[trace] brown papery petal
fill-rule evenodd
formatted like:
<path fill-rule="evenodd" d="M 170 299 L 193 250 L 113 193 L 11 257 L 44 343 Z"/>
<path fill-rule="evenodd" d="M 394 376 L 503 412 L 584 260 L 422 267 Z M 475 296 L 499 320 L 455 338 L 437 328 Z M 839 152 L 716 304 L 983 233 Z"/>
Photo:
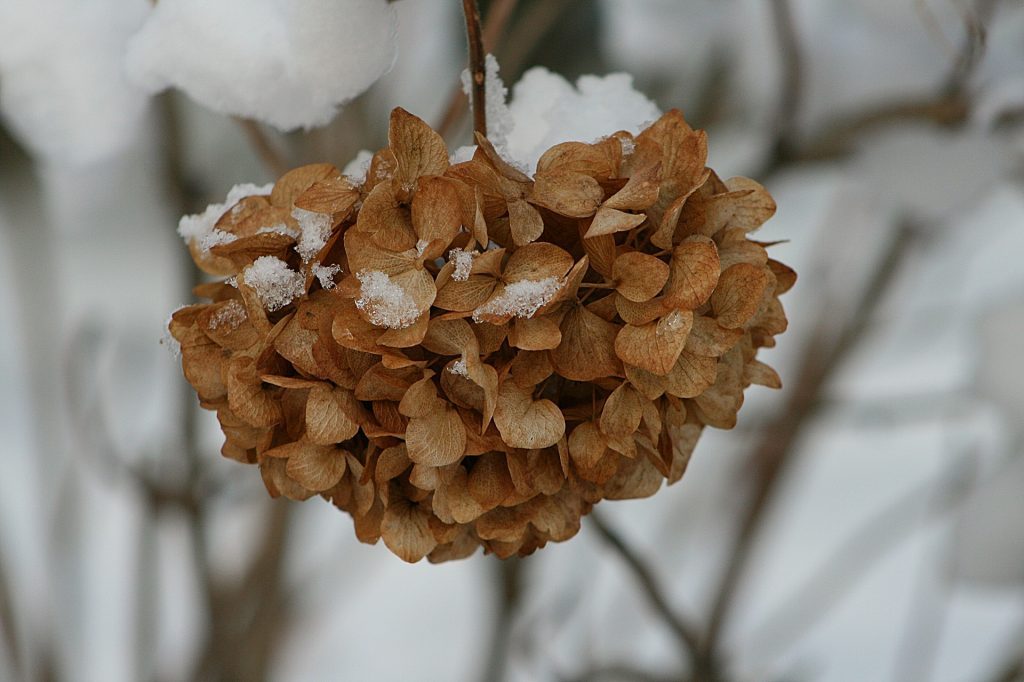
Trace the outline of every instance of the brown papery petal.
<path fill-rule="evenodd" d="M 658 199 L 661 181 L 661 166 L 660 162 L 648 164 L 631 175 L 626 185 L 604 203 L 603 208 L 622 210 L 645 210 L 649 207 Z"/>
<path fill-rule="evenodd" d="M 275 184 L 270 197 L 271 204 L 275 206 L 290 210 L 293 205 L 294 200 L 298 197 L 315 183 L 328 178 L 340 176 L 340 172 L 334 165 L 326 163 L 304 165 L 289 171 L 279 178 Z"/>
<path fill-rule="evenodd" d="M 228 363 L 225 383 L 227 390 L 229 406 L 239 417 L 252 426 L 268 427 L 279 423 L 283 417 L 280 403 L 275 400 L 268 390 L 264 389 L 256 371 L 253 359 L 243 356 L 234 356 Z"/>
<path fill-rule="evenodd" d="M 411 189 L 416 180 L 422 176 L 431 175 L 442 175 L 449 166 L 449 158 L 447 148 L 442 137 L 421 119 L 400 108 L 395 108 L 391 114 L 388 138 L 390 149 L 394 154 L 397 165 L 396 178 L 402 187 Z"/>
<path fill-rule="evenodd" d="M 717 375 L 718 365 L 717 358 L 696 355 L 684 349 L 672 369 L 666 377 L 666 392 L 680 398 L 692 398 L 700 394 L 715 383 Z"/>
<path fill-rule="evenodd" d="M 352 392 L 341 388 L 332 388 L 325 386 L 318 386 L 310 390 L 306 405 L 305 416 L 307 437 L 314 443 L 325 445 L 341 442 L 353 437 L 358 431 L 359 425 L 358 420 L 362 409 Z"/>
<path fill-rule="evenodd" d="M 629 213 L 604 206 L 596 211 L 592 222 L 584 235 L 585 239 L 627 231 L 639 226 L 647 219 L 643 213 Z"/>
<path fill-rule="evenodd" d="M 642 417 L 642 411 L 641 398 L 634 388 L 627 383 L 623 383 L 610 394 L 605 404 L 600 417 L 600 430 L 605 435 L 614 438 L 629 436 L 636 432 Z"/>
<path fill-rule="evenodd" d="M 768 276 L 763 268 L 740 262 L 722 273 L 718 285 L 711 298 L 712 305 L 719 325 L 727 329 L 736 329 L 746 324 L 755 313 L 760 305 L 762 296 L 768 283 Z"/>
<path fill-rule="evenodd" d="M 433 373 L 429 372 L 430 376 L 426 376 L 409 387 L 399 404 L 399 411 L 402 415 L 412 418 L 422 418 L 443 406 L 439 404 L 436 386 L 432 378 Z"/>
<path fill-rule="evenodd" d="M 342 177 L 333 177 L 316 182 L 299 196 L 295 200 L 294 204 L 298 208 L 319 213 L 331 214 L 335 221 L 344 220 L 360 197 L 359 191 L 346 179 Z"/>
<path fill-rule="evenodd" d="M 532 203 L 542 206 L 558 214 L 570 217 L 584 218 L 595 214 L 603 199 L 603 191 L 599 183 L 590 176 L 567 170 L 553 170 L 538 173 L 529 199 Z"/>
<path fill-rule="evenodd" d="M 422 257 L 427 260 L 432 260 L 444 254 L 462 223 L 458 194 L 452 181 L 442 177 L 426 177 L 419 180 L 411 208 L 412 225 L 418 239 L 426 242 L 430 245 L 424 250 Z"/>
<path fill-rule="evenodd" d="M 743 336 L 742 330 L 736 329 L 726 329 L 720 326 L 714 318 L 702 316 L 696 316 L 686 344 L 686 350 L 696 355 L 711 357 L 719 357 L 723 355 L 736 345 Z"/>
<path fill-rule="evenodd" d="M 665 287 L 665 302 L 667 306 L 688 310 L 693 310 L 704 304 L 711 296 L 719 280 L 720 267 L 717 249 L 713 241 L 709 238 L 701 236 L 690 236 L 673 249 L 668 281 Z"/>
<path fill-rule="evenodd" d="M 603 319 L 585 307 L 577 305 L 572 307 L 564 319 L 561 326 L 562 340 L 558 347 L 550 353 L 551 360 L 560 375 L 574 381 L 587 381 L 610 376 L 621 376 L 622 366 L 614 350 L 615 339 L 620 327 Z"/>
<path fill-rule="evenodd" d="M 580 142 L 571 141 L 558 144 L 547 150 L 537 162 L 537 172 L 544 172 L 563 169 L 585 174 L 597 179 L 602 179 L 612 177 L 614 171 L 611 161 L 605 152 L 593 145 Z"/>
<path fill-rule="evenodd" d="M 533 400 L 530 391 L 522 388 L 510 381 L 505 381 L 499 388 L 497 404 L 494 415 L 494 421 L 505 442 L 511 447 L 532 449 L 549 447 L 557 443 L 565 431 L 565 422 L 560 409 L 549 400 Z"/>
<path fill-rule="evenodd" d="M 641 302 L 635 302 L 618 293 L 609 298 L 614 302 L 614 310 L 625 323 L 639 326 L 655 321 L 671 311 L 664 303 L 664 298 L 660 297 Z"/>
<path fill-rule="evenodd" d="M 646 301 L 657 295 L 665 284 L 669 277 L 669 265 L 654 256 L 638 252 L 629 252 L 621 255 L 615 260 L 613 268 L 613 276 L 618 292 L 631 301 L 638 302 Z"/>
<path fill-rule="evenodd" d="M 328 490 L 336 484 L 344 474 L 346 469 L 346 459 L 344 451 L 328 446 L 318 446 L 311 445 L 297 451 L 288 458 L 286 469 L 287 475 L 307 489 L 318 492 Z"/>
<path fill-rule="evenodd" d="M 509 344 L 514 348 L 531 351 L 537 351 L 553 349 L 557 348 L 561 341 L 561 332 L 556 321 L 547 316 L 517 319 L 513 321 L 512 327 L 509 337 Z"/>
<path fill-rule="evenodd" d="M 544 228 L 543 220 L 537 209 L 522 199 L 513 199 L 508 202 L 509 226 L 514 243 L 519 247 L 533 242 L 542 235 Z"/>
<path fill-rule="evenodd" d="M 733 212 L 732 218 L 729 223 L 730 227 L 741 229 L 745 231 L 754 231 L 775 214 L 777 208 L 775 202 L 767 191 L 756 181 L 743 177 L 733 177 L 725 182 L 730 191 L 750 191 L 738 203 Z"/>
<path fill-rule="evenodd" d="M 469 473 L 467 485 L 469 493 L 481 506 L 485 510 L 490 510 L 503 502 L 515 489 L 510 474 L 505 455 L 497 452 L 491 452 L 482 455 L 476 459 L 472 469 Z"/>
<path fill-rule="evenodd" d="M 571 255 L 564 250 L 550 243 L 540 242 L 526 245 L 515 250 L 510 257 L 504 269 L 503 280 L 508 283 L 524 280 L 535 281 L 540 281 L 550 277 L 562 277 L 572 268 L 575 262 Z"/>
<path fill-rule="evenodd" d="M 381 537 L 388 548 L 404 561 L 414 564 L 431 552 L 438 545 L 429 526 L 430 513 L 400 498 L 392 501 L 384 512 L 380 527 Z"/>
<path fill-rule="evenodd" d="M 670 313 L 658 321 L 639 326 L 627 325 L 619 332 L 615 340 L 615 352 L 623 361 L 664 377 L 671 370 L 684 346 L 692 324 L 693 316 L 690 311 L 677 311 Z"/>
<path fill-rule="evenodd" d="M 465 428 L 456 410 L 450 404 L 444 403 L 423 417 L 410 419 L 406 434 L 406 442 L 409 458 L 414 463 L 437 467 L 457 463 L 465 453 L 467 438 Z"/>

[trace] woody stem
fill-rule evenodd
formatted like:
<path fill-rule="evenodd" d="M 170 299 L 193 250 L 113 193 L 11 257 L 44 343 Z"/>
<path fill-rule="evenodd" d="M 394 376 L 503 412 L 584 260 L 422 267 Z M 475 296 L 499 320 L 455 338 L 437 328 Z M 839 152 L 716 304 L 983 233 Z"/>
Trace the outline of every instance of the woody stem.
<path fill-rule="evenodd" d="M 463 0 L 463 9 L 466 21 L 469 58 L 469 69 L 471 80 L 471 92 L 474 126 L 474 131 L 484 136 L 487 134 L 485 105 L 485 60 L 479 8 L 477 0 Z"/>

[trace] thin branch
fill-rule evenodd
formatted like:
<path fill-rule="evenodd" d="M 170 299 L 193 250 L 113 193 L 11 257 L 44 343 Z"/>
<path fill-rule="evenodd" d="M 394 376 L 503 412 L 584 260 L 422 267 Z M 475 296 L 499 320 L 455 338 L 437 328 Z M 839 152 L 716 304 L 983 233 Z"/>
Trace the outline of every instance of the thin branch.
<path fill-rule="evenodd" d="M 710 661 L 701 651 L 701 639 L 696 628 L 675 612 L 658 584 L 653 572 L 647 565 L 614 529 L 605 522 L 600 513 L 593 511 L 590 516 L 590 523 L 625 563 L 636 579 L 655 611 L 666 625 L 675 635 L 684 650 L 690 657 L 695 669 L 707 671 L 711 668 Z"/>
<path fill-rule="evenodd" d="M 477 0 L 463 0 L 463 10 L 466 24 L 469 60 L 469 70 L 471 85 L 471 96 L 473 113 L 474 131 L 486 137 L 487 133 L 486 114 L 486 83 L 485 56 L 481 30 L 481 21 Z"/>
<path fill-rule="evenodd" d="M 624 664 L 614 664 L 606 666 L 592 667 L 577 675 L 570 677 L 560 677 L 560 682 L 595 682 L 599 680 L 607 680 L 611 682 L 679 682 L 681 675 L 660 675 Z"/>
<path fill-rule="evenodd" d="M 797 116 L 802 104 L 804 85 L 803 61 L 792 10 L 789 0 L 771 0 L 770 5 L 776 38 L 781 70 L 781 77 L 775 127 L 774 155 L 785 157 L 791 154 L 795 144 Z"/>
<path fill-rule="evenodd" d="M 275 148 L 258 122 L 250 119 L 234 118 L 236 122 L 244 132 L 251 146 L 267 169 L 273 173 L 275 177 L 280 177 L 289 170 L 290 165 L 282 154 Z"/>
<path fill-rule="evenodd" d="M 523 592 L 523 559 L 513 557 L 502 561 L 497 560 L 493 562 L 497 596 L 497 606 L 488 654 L 485 661 L 485 671 L 482 679 L 492 682 L 499 682 L 505 678 L 510 645 L 510 637 L 513 619 Z"/>
<path fill-rule="evenodd" d="M 834 311 L 825 306 L 819 319 L 818 330 L 811 338 L 806 362 L 800 370 L 784 411 L 765 432 L 763 439 L 752 454 L 750 461 L 754 475 L 753 487 L 713 597 L 703 654 L 710 657 L 716 653 L 720 637 L 737 595 L 737 589 L 746 570 L 753 547 L 763 525 L 768 507 L 794 455 L 799 438 L 814 412 L 820 396 L 828 380 L 862 338 L 874 310 L 894 279 L 908 250 L 912 232 L 909 225 L 903 224 L 893 237 L 851 316 L 837 338 L 832 334 Z"/>
<path fill-rule="evenodd" d="M 484 21 L 483 32 L 483 43 L 486 53 L 496 53 L 501 44 L 506 27 L 519 0 L 496 0 L 492 5 Z M 444 113 L 436 129 L 442 136 L 447 136 L 461 119 L 466 110 L 468 103 L 462 88 L 461 78 L 457 78 Z"/>
<path fill-rule="evenodd" d="M 25 675 L 22 662 L 20 645 L 22 640 L 19 625 L 20 621 L 13 602 L 13 593 L 12 584 L 6 569 L 4 558 L 0 555 L 0 631 L 3 635 L 2 643 L 8 654 L 8 659 L 15 679 L 23 679 Z M 9 552 L 4 556 L 12 556 Z M 0 546 L 6 546 L 1 542 Z"/>

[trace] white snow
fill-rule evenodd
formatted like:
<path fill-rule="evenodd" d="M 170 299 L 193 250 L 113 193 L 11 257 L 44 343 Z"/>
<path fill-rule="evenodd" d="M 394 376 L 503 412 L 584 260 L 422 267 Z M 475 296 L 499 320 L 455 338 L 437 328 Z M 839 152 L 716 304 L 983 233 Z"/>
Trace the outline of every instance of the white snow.
<path fill-rule="evenodd" d="M 332 221 L 330 215 L 314 212 L 299 208 L 294 208 L 291 215 L 299 224 L 301 231 L 301 235 L 295 249 L 300 255 L 306 263 L 323 248 L 331 234 Z"/>
<path fill-rule="evenodd" d="M 334 279 L 341 271 L 341 266 L 336 264 L 328 266 L 323 266 L 316 262 L 312 267 L 311 270 L 318 280 L 323 288 L 329 290 L 336 286 Z"/>
<path fill-rule="evenodd" d="M 449 261 L 454 263 L 455 267 L 452 276 L 453 281 L 467 281 L 473 265 L 474 252 L 456 248 L 451 250 L 448 255 Z"/>
<path fill-rule="evenodd" d="M 200 250 L 204 253 L 208 253 L 211 248 L 218 245 L 230 243 L 236 240 L 237 236 L 231 233 L 215 228 L 201 237 L 200 244 Z"/>
<path fill-rule="evenodd" d="M 301 232 L 288 227 L 285 223 L 281 223 L 273 226 L 264 227 L 257 229 L 257 234 L 272 233 L 280 234 L 291 237 L 298 240 L 301 235 Z"/>
<path fill-rule="evenodd" d="M 506 285 L 504 291 L 481 306 L 473 312 L 473 319 L 479 323 L 484 315 L 494 315 L 498 316 L 511 315 L 522 318 L 530 318 L 541 307 L 550 301 L 558 291 L 561 283 L 560 279 L 552 276 L 538 281 L 526 280 L 517 281 Z"/>
<path fill-rule="evenodd" d="M 464 358 L 460 358 L 453 363 L 448 369 L 450 373 L 469 379 L 469 375 L 466 361 Z"/>
<path fill-rule="evenodd" d="M 526 72 L 514 87 L 509 109 L 512 125 L 507 137 L 505 150 L 517 164 L 533 170 L 542 153 L 555 144 L 567 141 L 593 142 L 619 130 L 624 130 L 636 134 L 662 114 L 656 104 L 633 88 L 633 77 L 624 73 L 615 73 L 604 76 L 585 75 L 578 79 L 575 87 L 562 77 L 541 67 L 536 67 Z"/>
<path fill-rule="evenodd" d="M 506 144 L 508 135 L 514 124 L 506 104 L 508 91 L 499 74 L 499 63 L 492 53 L 485 56 L 485 111 L 487 126 L 487 137 L 498 150 L 502 150 Z M 461 77 L 463 91 L 469 99 L 470 107 L 472 111 L 472 78 L 468 68 L 463 70 Z"/>
<path fill-rule="evenodd" d="M 395 58 L 396 18 L 394 8 L 385 0 L 218 0 L 159 0 L 140 31 L 129 41 L 126 67 L 131 80 L 153 93 L 172 87 L 179 88 L 200 103 L 220 113 L 260 120 L 284 130 L 322 126 L 335 117 L 338 107 L 361 93 L 390 68 Z"/>
<path fill-rule="evenodd" d="M 231 330 L 235 330 L 248 319 L 248 314 L 243 304 L 235 299 L 231 299 L 223 306 L 210 318 L 209 327 L 210 331 L 218 329 L 222 326 L 226 326 Z"/>
<path fill-rule="evenodd" d="M 361 284 L 360 296 L 356 301 L 357 307 L 368 315 L 370 322 L 376 326 L 398 329 L 410 326 L 416 321 L 420 313 L 415 303 L 408 294 L 385 273 L 378 271 L 361 271 L 356 275 Z"/>
<path fill-rule="evenodd" d="M 250 183 L 236 184 L 228 193 L 224 203 L 217 203 L 209 205 L 202 213 L 182 216 L 179 222 L 178 233 L 186 242 L 197 241 L 205 251 L 219 243 L 226 243 L 232 240 L 217 241 L 224 240 L 224 236 L 216 237 L 212 236 L 215 224 L 228 208 L 232 207 L 245 197 L 257 195 L 267 195 L 272 191 L 273 183 L 261 186 Z M 211 240 L 207 246 L 207 239 Z"/>
<path fill-rule="evenodd" d="M 148 98 L 123 77 L 121 59 L 126 41 L 142 22 L 148 7 L 146 0 L 2 0 L 0 6 L 0 112 L 9 128 L 32 153 L 63 166 L 84 166 L 97 163 L 126 150 L 141 127 Z"/>
<path fill-rule="evenodd" d="M 355 185 L 361 185 L 365 182 L 373 157 L 373 152 L 362 148 L 356 155 L 344 168 L 342 172 L 345 177 Z"/>
<path fill-rule="evenodd" d="M 304 293 L 304 278 L 301 273 L 290 269 L 285 262 L 275 256 L 262 256 L 254 261 L 252 265 L 244 270 L 243 281 L 255 291 L 261 302 L 268 311 L 272 312 L 282 308 Z"/>
<path fill-rule="evenodd" d="M 429 245 L 429 241 L 421 239 L 417 241 L 415 248 L 418 256 L 422 256 L 426 249 Z"/>

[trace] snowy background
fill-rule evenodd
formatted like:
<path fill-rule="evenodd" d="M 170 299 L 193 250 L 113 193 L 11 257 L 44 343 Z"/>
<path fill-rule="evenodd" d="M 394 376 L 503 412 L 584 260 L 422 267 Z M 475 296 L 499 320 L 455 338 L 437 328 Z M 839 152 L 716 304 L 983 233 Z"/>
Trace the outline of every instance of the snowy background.
<path fill-rule="evenodd" d="M 0 529 L 0 679 L 123 680 L 688 680 L 689 654 L 619 553 L 589 521 L 577 538 L 514 563 L 481 556 L 441 566 L 403 564 L 383 547 L 357 544 L 348 518 L 318 500 L 300 504 L 267 500 L 256 470 L 221 460 L 216 420 L 201 412 L 161 339 L 168 312 L 187 301 L 196 273 L 175 229 L 179 215 L 200 211 L 238 183 L 273 181 L 277 156 L 291 165 L 326 160 L 343 167 L 362 150 L 384 146 L 388 110 L 399 105 L 445 129 L 452 150 L 471 140 L 457 81 L 465 59 L 461 4 L 451 0 L 159 0 L 0 0 Z M 729 679 L 756 682 L 969 681 L 1024 680 L 1024 3 L 1008 0 L 492 0 L 481 7 L 509 91 L 529 67 L 542 65 L 569 80 L 522 91 L 518 143 L 601 136 L 645 116 L 645 100 L 620 83 L 588 96 L 582 75 L 624 72 L 662 110 L 677 106 L 709 134 L 711 164 L 721 176 L 748 175 L 766 184 L 780 207 L 758 238 L 785 241 L 772 254 L 797 269 L 801 279 L 784 301 L 792 325 L 765 358 L 784 378 L 781 393 L 752 386 L 735 431 L 705 433 L 684 480 L 647 500 L 601 504 L 602 518 L 648 569 L 674 616 L 713 636 Z"/>

